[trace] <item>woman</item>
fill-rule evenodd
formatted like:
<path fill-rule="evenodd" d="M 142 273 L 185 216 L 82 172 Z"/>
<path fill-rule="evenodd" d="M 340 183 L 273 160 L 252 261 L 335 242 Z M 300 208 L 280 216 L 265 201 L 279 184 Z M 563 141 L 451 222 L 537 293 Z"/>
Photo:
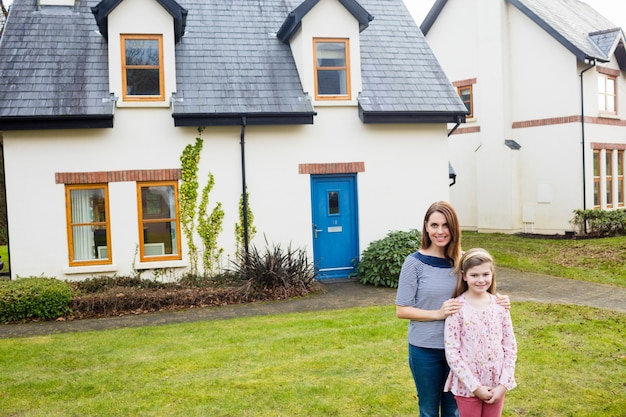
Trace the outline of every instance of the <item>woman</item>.
<path fill-rule="evenodd" d="M 425 214 L 420 249 L 407 257 L 402 266 L 396 298 L 396 313 L 398 318 L 410 320 L 408 334 L 409 350 L 408 359 L 418 395 L 418 404 L 421 417 L 458 417 L 457 405 L 451 392 L 443 392 L 443 387 L 449 372 L 449 368 L 445 358 L 444 343 L 444 319 L 460 310 L 462 304 L 451 297 L 455 289 L 456 279 L 454 268 L 462 256 L 461 243 L 461 231 L 456 212 L 448 202 L 439 201 L 432 204 Z M 507 296 L 500 296 L 497 302 L 508 308 L 510 304 Z"/>

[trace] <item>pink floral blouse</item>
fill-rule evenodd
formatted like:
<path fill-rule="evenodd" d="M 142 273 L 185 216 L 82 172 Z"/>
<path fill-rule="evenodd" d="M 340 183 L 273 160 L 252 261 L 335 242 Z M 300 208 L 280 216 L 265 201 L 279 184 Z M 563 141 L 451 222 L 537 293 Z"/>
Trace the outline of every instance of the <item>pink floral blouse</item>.
<path fill-rule="evenodd" d="M 486 309 L 476 309 L 466 302 L 463 294 L 457 298 L 463 303 L 462 309 L 457 313 L 448 317 L 445 321 L 444 340 L 446 357 L 451 370 L 444 387 L 444 391 L 451 391 L 454 395 L 466 397 L 474 397 L 473 392 L 480 386 L 495 387 L 501 383 L 508 390 L 513 389 L 516 385 L 514 374 L 517 355 L 517 346 L 509 311 L 496 303 L 495 296 L 491 295 L 491 303 Z"/>

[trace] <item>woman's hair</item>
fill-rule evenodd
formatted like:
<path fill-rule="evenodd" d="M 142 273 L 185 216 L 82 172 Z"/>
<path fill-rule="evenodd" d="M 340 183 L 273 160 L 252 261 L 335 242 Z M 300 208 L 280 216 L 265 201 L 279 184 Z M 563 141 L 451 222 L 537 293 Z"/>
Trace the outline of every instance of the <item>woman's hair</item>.
<path fill-rule="evenodd" d="M 487 263 L 491 263 L 492 282 L 487 291 L 492 294 L 496 294 L 496 280 L 495 263 L 493 257 L 485 250 L 481 248 L 472 248 L 463 254 L 460 261 L 456 267 L 457 282 L 453 296 L 453 298 L 458 296 L 468 290 L 468 284 L 463 278 L 464 273 L 473 267 Z"/>
<path fill-rule="evenodd" d="M 424 217 L 421 242 L 421 249 L 428 249 L 432 243 L 427 231 L 427 225 L 431 215 L 435 212 L 443 214 L 446 219 L 450 235 L 450 241 L 445 248 L 445 256 L 453 265 L 457 264 L 461 255 L 461 230 L 456 212 L 450 204 L 444 201 L 438 201 L 431 204 L 431 205 L 426 212 Z"/>

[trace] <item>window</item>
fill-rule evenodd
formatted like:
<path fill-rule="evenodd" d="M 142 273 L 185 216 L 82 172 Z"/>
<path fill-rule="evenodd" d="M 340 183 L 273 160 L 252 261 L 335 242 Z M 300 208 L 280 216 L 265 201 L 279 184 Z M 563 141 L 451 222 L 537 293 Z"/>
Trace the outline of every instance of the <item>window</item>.
<path fill-rule="evenodd" d="M 108 196 L 108 187 L 105 183 L 101 185 L 66 185 L 66 202 L 69 250 L 69 266 L 77 266 L 97 264 L 111 264 L 109 215 Z"/>
<path fill-rule="evenodd" d="M 315 81 L 315 98 L 319 100 L 347 100 L 351 99 L 350 92 L 349 55 L 349 44 L 347 39 L 314 39 L 314 55 L 315 69 L 314 73 Z"/>
<path fill-rule="evenodd" d="M 609 208 L 613 207 L 613 196 L 612 165 L 613 167 L 612 160 L 612 154 L 611 150 L 606 152 L 605 162 L 606 166 L 605 173 L 605 181 L 606 203 L 606 207 Z"/>
<path fill-rule="evenodd" d="M 594 208 L 600 208 L 601 204 L 600 199 L 600 150 L 593 150 L 593 182 L 594 180 L 593 194 Z"/>
<path fill-rule="evenodd" d="M 154 182 L 138 183 L 137 187 L 139 207 L 140 243 L 140 258 L 142 262 L 147 261 L 181 259 L 180 226 L 178 208 L 178 183 L 174 181 L 167 181 L 163 182 Z"/>
<path fill-rule="evenodd" d="M 164 100 L 164 87 L 162 35 L 122 35 L 122 71 L 123 99 L 126 101 L 160 101 Z"/>
<path fill-rule="evenodd" d="M 624 164 L 625 160 L 623 151 L 617 151 L 617 179 L 616 177 L 617 185 L 617 204 L 620 208 L 624 206 L 624 196 L 626 192 L 624 180 L 624 172 L 625 168 Z"/>
<path fill-rule="evenodd" d="M 626 169 L 626 148 L 623 144 L 592 143 L 593 153 L 593 170 L 594 192 L 594 207 L 600 209 L 607 209 L 620 207 L 624 207 L 626 194 L 626 185 L 624 179 L 624 172 Z"/>
<path fill-rule="evenodd" d="M 457 89 L 459 96 L 465 105 L 469 113 L 466 117 L 469 118 L 474 118 L 473 111 L 473 103 L 472 86 L 470 85 L 468 86 L 458 87 Z"/>
<path fill-rule="evenodd" d="M 616 78 L 609 75 L 600 73 L 598 76 L 598 100 L 599 112 L 603 113 L 616 114 Z"/>

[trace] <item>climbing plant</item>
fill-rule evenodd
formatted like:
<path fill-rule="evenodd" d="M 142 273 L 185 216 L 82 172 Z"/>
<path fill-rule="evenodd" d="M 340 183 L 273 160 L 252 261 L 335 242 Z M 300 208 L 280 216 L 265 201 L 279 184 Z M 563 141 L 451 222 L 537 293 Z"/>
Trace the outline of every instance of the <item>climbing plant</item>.
<path fill-rule="evenodd" d="M 205 275 L 215 271 L 219 258 L 223 251 L 217 244 L 217 238 L 222 229 L 222 225 L 224 214 L 221 203 L 217 202 L 211 213 L 207 215 L 207 209 L 209 201 L 209 194 L 215 183 L 213 174 L 209 172 L 206 185 L 202 189 L 200 204 L 198 206 L 198 190 L 199 186 L 198 173 L 200 159 L 203 143 L 201 136 L 203 128 L 198 128 L 198 135 L 194 144 L 190 144 L 185 147 L 181 156 L 181 185 L 179 193 L 180 205 L 180 218 L 182 229 L 188 245 L 190 264 L 190 275 L 198 276 L 198 249 L 193 238 L 196 231 L 200 237 L 203 244 L 202 264 Z M 197 230 L 196 227 L 196 213 L 197 215 Z"/>
<path fill-rule="evenodd" d="M 182 230 L 187 242 L 190 265 L 190 273 L 196 276 L 198 270 L 197 267 L 197 248 L 194 242 L 194 238 L 195 221 L 198 193 L 198 168 L 203 142 L 201 138 L 202 128 L 198 128 L 198 136 L 194 144 L 187 145 L 183 151 L 181 157 L 181 184 L 179 192 L 180 208 L 180 218 Z"/>
<path fill-rule="evenodd" d="M 202 257 L 204 274 L 209 274 L 216 271 L 220 256 L 224 250 L 217 246 L 217 238 L 219 234 L 223 229 L 222 225 L 224 214 L 221 203 L 217 202 L 211 213 L 207 216 L 207 208 L 209 201 L 209 194 L 215 183 L 213 174 L 209 173 L 207 183 L 203 189 L 198 214 L 198 233 L 204 245 L 203 257 Z"/>
<path fill-rule="evenodd" d="M 239 202 L 239 222 L 235 224 L 235 236 L 237 248 L 238 252 L 242 250 L 244 246 L 245 242 L 244 231 L 245 233 L 244 223 L 245 225 L 244 214 L 244 197 L 243 192 Z M 254 216 L 251 210 L 249 202 L 249 193 L 246 191 L 247 210 L 248 237 L 248 241 L 251 241 L 256 233 L 256 228 L 253 224 L 254 220 Z"/>

